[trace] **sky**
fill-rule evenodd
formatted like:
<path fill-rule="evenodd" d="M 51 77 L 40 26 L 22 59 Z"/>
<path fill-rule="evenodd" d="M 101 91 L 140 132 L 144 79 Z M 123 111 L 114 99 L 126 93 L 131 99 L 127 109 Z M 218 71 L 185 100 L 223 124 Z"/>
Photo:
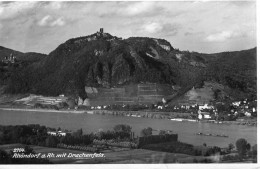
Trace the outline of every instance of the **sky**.
<path fill-rule="evenodd" d="M 170 42 L 173 47 L 182 50 L 194 51 L 204 53 L 214 53 L 226 51 L 231 51 L 242 50 L 256 47 L 256 1 L 204 1 L 104 1 L 93 1 L 70 2 L 68 1 L 53 1 L 49 2 L 25 1 L 10 2 L 0 1 L 0 45 L 9 48 L 23 52 L 36 52 L 48 54 L 68 39 L 82 36 L 86 36 L 97 32 L 100 28 L 104 28 L 104 32 L 110 33 L 111 35 L 124 38 L 133 37 L 149 37 L 165 39 Z"/>

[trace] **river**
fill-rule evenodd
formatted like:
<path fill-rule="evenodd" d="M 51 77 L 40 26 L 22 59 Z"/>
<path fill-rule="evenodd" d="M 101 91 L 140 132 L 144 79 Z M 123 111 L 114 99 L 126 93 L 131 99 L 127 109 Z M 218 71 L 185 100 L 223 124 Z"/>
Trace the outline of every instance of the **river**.
<path fill-rule="evenodd" d="M 52 127 L 66 129 L 74 131 L 78 129 L 82 128 L 84 133 L 88 133 L 98 131 L 99 129 L 108 130 L 112 130 L 116 124 L 127 124 L 131 126 L 136 135 L 138 135 L 143 128 L 150 127 L 156 130 L 171 130 L 179 135 L 179 141 L 189 143 L 195 145 L 201 145 L 205 143 L 209 146 L 213 146 L 226 147 L 229 143 L 233 143 L 235 145 L 236 140 L 240 138 L 244 138 L 252 145 L 257 144 L 257 127 L 253 126 L 236 125 L 230 124 L 229 125 L 225 124 L 199 123 L 201 122 L 179 122 L 163 119 L 140 118 L 136 117 L 115 116 L 111 115 L 99 115 L 67 113 L 42 112 L 12 111 L 0 110 L 0 125 L 9 125 L 32 124 L 37 124 L 44 125 L 48 127 Z M 229 135 L 227 137 L 222 137 L 200 136 L 195 134 L 199 132 L 206 133 Z"/>

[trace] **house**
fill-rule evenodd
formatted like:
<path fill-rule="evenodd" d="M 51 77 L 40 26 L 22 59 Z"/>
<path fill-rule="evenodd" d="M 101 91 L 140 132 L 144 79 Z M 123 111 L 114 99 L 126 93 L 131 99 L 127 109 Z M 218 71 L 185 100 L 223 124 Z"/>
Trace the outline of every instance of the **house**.
<path fill-rule="evenodd" d="M 78 105 L 82 105 L 83 103 L 83 99 L 80 97 L 78 97 Z"/>
<path fill-rule="evenodd" d="M 247 112 L 245 112 L 245 116 L 250 117 L 251 117 L 251 113 Z"/>
<path fill-rule="evenodd" d="M 66 132 L 58 131 L 57 136 L 66 136 L 67 133 Z"/>
<path fill-rule="evenodd" d="M 234 106 L 238 106 L 236 107 L 240 106 L 241 102 L 239 101 L 237 102 L 233 102 L 232 105 Z"/>
<path fill-rule="evenodd" d="M 47 133 L 48 135 L 57 136 L 65 136 L 70 133 L 66 132 L 64 132 L 60 130 L 61 131 L 55 132 L 57 131 L 48 131 Z"/>
<path fill-rule="evenodd" d="M 213 109 L 215 107 L 211 106 L 207 105 L 209 104 L 205 104 L 203 105 L 199 105 L 199 110 L 208 109 Z"/>
<path fill-rule="evenodd" d="M 202 112 L 200 109 L 198 112 L 198 119 L 211 119 L 211 116 L 209 112 Z"/>
<path fill-rule="evenodd" d="M 58 134 L 54 131 L 48 131 L 47 134 L 49 135 L 56 136 Z"/>
<path fill-rule="evenodd" d="M 207 115 L 205 112 L 204 117 L 206 119 L 211 119 L 211 117 L 209 113 Z"/>
<path fill-rule="evenodd" d="M 159 106 L 156 108 L 160 109 L 163 109 L 163 106 Z"/>
<path fill-rule="evenodd" d="M 186 109 L 190 109 L 190 105 L 189 107 L 187 104 Z"/>
<path fill-rule="evenodd" d="M 162 98 L 162 99 L 163 104 L 167 104 L 165 103 L 167 102 L 165 98 Z"/>
<path fill-rule="evenodd" d="M 199 120 L 203 119 L 203 115 L 202 114 L 198 114 L 198 119 L 201 119 Z"/>
<path fill-rule="evenodd" d="M 252 112 L 256 112 L 256 110 L 253 106 L 252 111 Z"/>

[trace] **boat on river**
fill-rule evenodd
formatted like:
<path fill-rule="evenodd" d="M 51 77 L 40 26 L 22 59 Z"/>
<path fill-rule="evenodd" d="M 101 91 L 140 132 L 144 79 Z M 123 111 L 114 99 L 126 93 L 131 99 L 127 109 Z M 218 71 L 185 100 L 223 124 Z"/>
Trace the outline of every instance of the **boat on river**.
<path fill-rule="evenodd" d="M 204 133 L 198 132 L 200 133 L 196 133 L 196 135 L 205 136 L 219 137 L 229 137 L 227 135 L 221 134 L 214 134 L 208 133 Z"/>

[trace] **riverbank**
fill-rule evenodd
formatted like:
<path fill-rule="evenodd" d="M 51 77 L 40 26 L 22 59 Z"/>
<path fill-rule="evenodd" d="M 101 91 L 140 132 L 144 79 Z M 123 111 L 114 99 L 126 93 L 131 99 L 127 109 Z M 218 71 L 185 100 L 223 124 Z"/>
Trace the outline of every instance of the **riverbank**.
<path fill-rule="evenodd" d="M 106 114 L 102 115 L 94 114 L 94 112 L 82 113 L 72 113 L 75 111 L 71 111 L 67 113 L 63 113 L 49 112 L 42 110 L 40 110 L 44 112 L 36 111 L 28 111 L 27 112 L 25 108 L 23 111 L 14 111 L 0 110 L 0 125 L 20 125 L 37 124 L 51 127 L 52 128 L 56 128 L 67 129 L 71 131 L 76 131 L 82 127 L 83 133 L 89 133 L 93 132 L 102 131 L 113 130 L 113 127 L 117 124 L 124 124 L 132 126 L 132 130 L 135 134 L 135 136 L 140 136 L 141 130 L 148 127 L 158 131 L 153 131 L 153 134 L 158 134 L 160 130 L 171 131 L 174 133 L 179 134 L 179 140 L 190 144 L 197 145 L 201 145 L 205 143 L 209 146 L 213 146 L 226 147 L 229 143 L 235 144 L 235 141 L 240 138 L 246 138 L 250 144 L 254 145 L 256 142 L 257 129 L 256 127 L 240 125 L 223 125 L 207 123 L 195 122 L 177 122 L 165 119 L 148 118 L 134 117 L 123 116 L 117 115 L 108 115 Z M 195 135 L 199 132 L 205 133 L 220 134 L 224 134 L 230 136 L 226 138 L 218 137 L 203 137 Z"/>
<path fill-rule="evenodd" d="M 86 113 L 86 111 L 80 110 L 61 110 L 45 109 L 37 109 L 27 108 L 29 109 L 25 108 L 0 108 L 0 110 L 13 111 L 23 111 L 38 112 L 48 112 L 63 113 Z"/>
<path fill-rule="evenodd" d="M 206 123 L 211 123 L 227 125 L 242 125 L 253 126 L 257 126 L 257 122 L 255 121 L 225 121 L 205 120 L 190 119 L 182 118 L 172 118 L 168 115 L 164 114 L 163 112 L 143 111 L 122 111 L 102 110 L 60 110 L 46 109 L 42 109 L 22 108 L 12 108 L 2 107 L 0 110 L 11 111 L 21 111 L 40 112 L 45 112 L 64 113 L 71 113 L 80 114 L 84 113 L 89 114 L 108 115 L 119 116 L 123 116 L 139 118 L 148 118 L 161 119 L 165 119 L 180 122 L 190 122 L 195 123 L 193 122 Z"/>

